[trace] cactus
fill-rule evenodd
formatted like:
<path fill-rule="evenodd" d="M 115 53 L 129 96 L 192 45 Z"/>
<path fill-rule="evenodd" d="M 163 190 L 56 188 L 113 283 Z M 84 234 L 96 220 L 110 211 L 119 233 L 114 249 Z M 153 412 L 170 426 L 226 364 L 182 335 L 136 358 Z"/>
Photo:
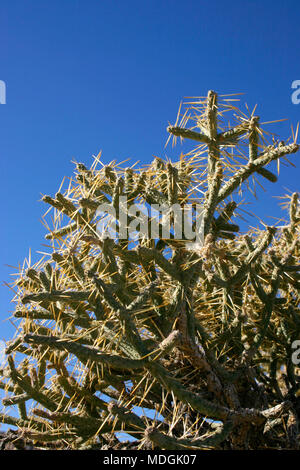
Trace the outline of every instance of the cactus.
<path fill-rule="evenodd" d="M 299 227 L 300 217 L 297 194 L 284 196 L 283 206 L 289 211 L 289 220 L 261 229 L 249 228 L 245 235 L 234 220 L 241 215 L 241 193 L 262 177 L 275 184 L 277 176 L 265 166 L 298 151 L 297 135 L 290 144 L 271 140 L 254 114 L 245 115 L 225 98 L 210 90 L 207 96 L 188 103 L 180 122 L 168 127 L 169 137 L 195 141 L 197 145 L 174 163 L 158 158 L 143 168 L 123 168 L 115 162 L 105 166 L 96 157 L 90 169 L 79 162 L 66 190 L 42 198 L 50 207 L 53 226 L 46 235 L 49 255 L 34 266 L 25 263 L 15 284 L 15 316 L 20 322 L 17 334 L 6 346 L 6 359 L 0 371 L 0 387 L 7 392 L 2 405 L 18 407 L 19 417 L 1 412 L 0 421 L 16 428 L 12 435 L 19 443 L 24 439 L 41 449 L 169 449 L 173 450 L 299 448 L 300 388 L 300 369 L 293 359 L 294 345 L 300 334 L 299 296 Z M 120 217 L 119 200 L 125 196 L 129 201 L 147 204 L 179 205 L 200 203 L 203 207 L 203 243 L 193 243 L 183 237 L 178 240 L 170 230 L 170 237 L 106 238 L 97 230 L 99 204 L 106 204 L 116 210 L 116 219 Z M 119 432 L 129 435 L 128 442 L 120 442 Z M 233 127 L 224 120 L 228 113 L 232 113 Z"/>

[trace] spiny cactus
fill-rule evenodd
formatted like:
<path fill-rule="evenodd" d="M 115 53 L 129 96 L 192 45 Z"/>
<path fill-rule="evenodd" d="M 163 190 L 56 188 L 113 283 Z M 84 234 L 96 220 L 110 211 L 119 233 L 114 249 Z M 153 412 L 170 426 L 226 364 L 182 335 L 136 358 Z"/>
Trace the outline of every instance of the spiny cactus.
<path fill-rule="evenodd" d="M 50 206 L 52 225 L 46 236 L 50 254 L 33 266 L 26 262 L 15 284 L 17 290 L 15 318 L 20 319 L 19 331 L 6 348 L 7 359 L 1 370 L 0 387 L 8 393 L 2 402 L 6 406 L 18 406 L 19 418 L 4 411 L 0 416 L 1 421 L 17 428 L 14 438 L 25 439 L 38 448 L 77 449 L 230 449 L 299 448 L 300 382 L 299 366 L 292 360 L 294 341 L 300 337 L 299 292 L 299 237 L 300 217 L 297 193 L 285 197 L 284 203 L 289 212 L 289 221 L 242 233 L 234 218 L 239 216 L 241 190 L 251 190 L 251 179 L 277 181 L 277 176 L 265 166 L 298 151 L 297 136 L 289 143 L 279 142 L 265 132 L 254 114 L 245 115 L 230 103 L 229 99 L 209 90 L 208 96 L 186 103 L 186 111 L 178 116 L 176 125 L 167 127 L 170 137 L 195 140 L 198 145 L 174 163 L 158 158 L 142 169 L 122 168 L 114 162 L 105 167 L 98 156 L 89 170 L 84 164 L 76 164 L 76 175 L 65 190 L 42 198 Z M 99 221 L 98 205 L 106 204 L 114 209 L 119 221 L 121 196 L 134 203 L 174 205 L 203 204 L 203 243 L 176 238 L 172 229 L 169 237 L 106 238 L 97 229 Z M 118 432 L 128 433 L 131 437 L 127 443 L 120 443 Z M 224 120 L 229 112 L 235 125 L 231 128 Z"/>

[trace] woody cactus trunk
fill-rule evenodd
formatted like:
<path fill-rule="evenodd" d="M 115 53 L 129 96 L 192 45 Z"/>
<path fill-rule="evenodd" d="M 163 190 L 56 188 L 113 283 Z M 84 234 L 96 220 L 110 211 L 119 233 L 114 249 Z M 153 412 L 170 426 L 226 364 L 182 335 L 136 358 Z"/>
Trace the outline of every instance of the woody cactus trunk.
<path fill-rule="evenodd" d="M 0 421 L 16 428 L 8 434 L 15 443 L 29 442 L 41 449 L 234 449 L 299 448 L 300 389 L 300 371 L 294 348 L 300 333 L 299 297 L 299 214 L 297 193 L 282 197 L 289 218 L 261 228 L 247 228 L 242 234 L 236 220 L 242 216 L 245 194 L 265 179 L 276 184 L 277 176 L 266 165 L 284 160 L 299 149 L 296 135 L 288 142 L 279 141 L 265 131 L 254 113 L 243 113 L 225 96 L 209 91 L 207 96 L 188 102 L 178 114 L 176 124 L 167 128 L 170 138 L 196 142 L 195 146 L 174 162 L 158 158 L 143 168 L 123 168 L 115 162 L 103 167 L 98 156 L 90 169 L 79 162 L 66 190 L 42 198 L 49 206 L 53 225 L 47 234 L 49 256 L 32 266 L 26 261 L 15 283 L 15 317 L 19 322 L 16 336 L 7 344 L 5 361 L 2 365 L 0 387 L 6 391 Z M 140 234 L 134 239 L 105 237 L 97 228 L 99 223 L 99 205 L 104 203 L 116 210 L 116 219 L 120 216 L 119 200 L 121 196 L 145 206 L 203 204 L 203 243 L 174 237 L 172 215 L 170 236 L 151 238 Z M 232 128 L 225 118 L 231 114 Z M 10 409 L 16 405 L 19 416 Z M 195 228 L 193 216 L 190 222 Z"/>

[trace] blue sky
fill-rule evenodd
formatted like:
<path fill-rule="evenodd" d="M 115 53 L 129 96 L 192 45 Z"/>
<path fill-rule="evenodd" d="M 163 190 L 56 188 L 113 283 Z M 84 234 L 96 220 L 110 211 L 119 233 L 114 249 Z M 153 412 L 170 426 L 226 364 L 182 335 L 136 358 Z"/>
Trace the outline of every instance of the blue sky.
<path fill-rule="evenodd" d="M 290 133 L 290 124 L 296 125 L 300 116 L 300 106 L 291 102 L 292 82 L 300 78 L 299 43 L 300 2 L 296 1 L 239 1 L 163 0 L 157 1 L 109 0 L 2 0 L 0 6 L 0 80 L 5 81 L 7 89 L 6 104 L 0 106 L 0 157 L 2 217 L 2 228 L 0 234 L 0 339 L 9 339 L 15 328 L 6 320 L 13 308 L 10 302 L 12 294 L 2 283 L 10 281 L 15 266 L 22 262 L 29 252 L 43 251 L 45 229 L 40 220 L 47 207 L 39 201 L 42 194 L 55 194 L 64 176 L 71 176 L 73 169 L 72 159 L 91 165 L 93 156 L 102 150 L 103 161 L 131 159 L 149 163 L 154 155 L 169 156 L 169 149 L 164 147 L 167 138 L 166 125 L 175 121 L 180 100 L 184 97 L 204 95 L 210 89 L 223 93 L 245 92 L 243 99 L 251 108 L 258 103 L 257 113 L 263 121 L 285 118 L 289 121 L 271 127 L 285 139 Z M 297 168 L 282 168 L 278 184 L 264 183 L 267 193 L 260 192 L 260 201 L 251 200 L 251 210 L 271 224 L 270 216 L 280 216 L 282 212 L 273 196 L 299 190 L 299 154 L 291 158 Z"/>

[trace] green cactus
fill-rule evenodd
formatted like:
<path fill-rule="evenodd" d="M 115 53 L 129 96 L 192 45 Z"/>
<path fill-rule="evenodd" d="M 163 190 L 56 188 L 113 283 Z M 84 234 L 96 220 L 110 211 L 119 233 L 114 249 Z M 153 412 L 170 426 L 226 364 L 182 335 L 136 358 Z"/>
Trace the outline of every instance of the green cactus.
<path fill-rule="evenodd" d="M 234 449 L 299 448 L 300 390 L 300 369 L 293 357 L 295 341 L 300 337 L 299 291 L 300 217 L 297 193 L 284 197 L 284 208 L 289 209 L 289 220 L 280 225 L 250 230 L 244 235 L 234 219 L 239 217 L 240 192 L 250 187 L 251 179 L 263 177 L 274 184 L 278 177 L 265 166 L 298 151 L 297 137 L 290 143 L 267 141 L 268 136 L 253 113 L 247 116 L 211 90 L 207 96 L 187 103 L 181 122 L 167 128 L 170 137 L 196 140 L 197 146 L 174 163 L 158 158 L 143 168 L 123 168 L 115 163 L 103 167 L 98 156 L 89 170 L 82 164 L 76 164 L 76 172 L 65 191 L 42 198 L 50 207 L 53 226 L 46 235 L 49 245 L 49 257 L 23 270 L 15 284 L 17 291 L 15 316 L 20 322 L 17 335 L 6 347 L 7 359 L 0 371 L 0 387 L 7 392 L 3 406 L 17 406 L 20 417 L 10 416 L 5 410 L 0 415 L 0 421 L 18 429 L 13 438 L 24 438 L 40 449 Z M 171 229 L 168 237 L 161 237 L 162 222 L 156 239 L 140 235 L 136 240 L 104 238 L 98 230 L 99 216 L 97 210 L 102 203 L 116 210 L 116 218 L 120 221 L 120 203 L 122 196 L 132 203 L 170 205 L 203 204 L 203 243 L 192 243 L 185 236 L 178 240 Z M 131 437 L 128 442 L 120 442 L 118 432 L 126 433 Z M 224 121 L 229 112 L 236 124 L 232 127 Z"/>

